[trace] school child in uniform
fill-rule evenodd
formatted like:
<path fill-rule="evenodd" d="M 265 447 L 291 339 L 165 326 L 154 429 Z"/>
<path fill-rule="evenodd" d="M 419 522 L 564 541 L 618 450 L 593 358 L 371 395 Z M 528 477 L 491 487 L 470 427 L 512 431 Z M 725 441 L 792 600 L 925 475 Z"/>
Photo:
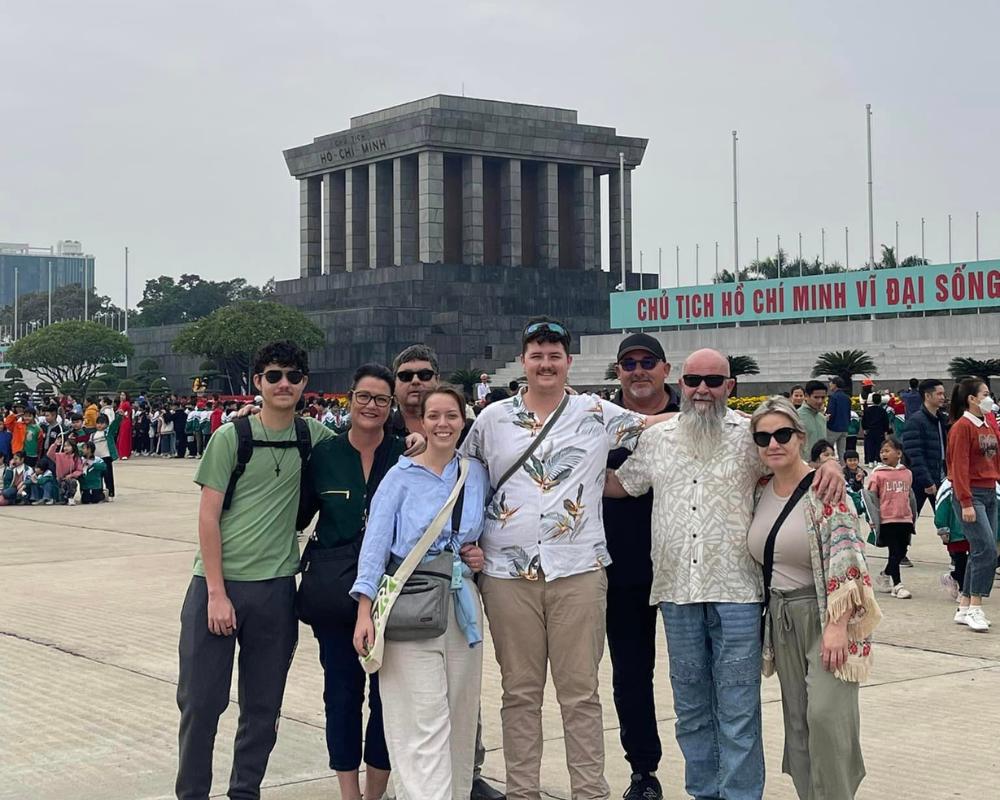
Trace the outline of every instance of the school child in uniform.
<path fill-rule="evenodd" d="M 211 402 L 210 400 L 208 406 L 199 412 L 199 421 L 198 458 L 202 456 L 212 433 L 212 416 L 214 412 L 211 408 Z"/>
<path fill-rule="evenodd" d="M 62 503 L 72 506 L 76 504 L 75 496 L 77 491 L 78 483 L 83 471 L 83 463 L 72 440 L 65 436 L 62 440 L 50 446 L 46 456 L 55 464 L 55 474 L 59 489 L 59 498 Z"/>
<path fill-rule="evenodd" d="M 823 463 L 836 457 L 835 449 L 827 440 L 822 440 L 815 443 L 810 452 L 810 459 L 809 463 L 813 468 L 817 468 Z"/>
<path fill-rule="evenodd" d="M 184 458 L 188 447 L 188 436 L 187 429 L 188 413 L 184 406 L 178 404 L 171 413 L 176 440 L 176 458 Z"/>
<path fill-rule="evenodd" d="M 961 506 L 955 501 L 953 487 L 950 480 L 946 478 L 942 482 L 935 496 L 935 507 L 934 520 L 937 532 L 949 554 L 953 569 L 943 574 L 940 579 L 941 587 L 952 599 L 957 601 L 963 584 L 970 550 L 970 546 L 965 536 L 961 516 Z M 1000 502 L 1000 483 L 997 483 L 997 497 Z M 998 534 L 998 547 L 1000 547 L 1000 534 Z"/>
<path fill-rule="evenodd" d="M 22 448 L 25 454 L 25 464 L 32 468 L 37 464 L 40 453 L 44 435 L 41 427 L 37 422 L 34 410 L 26 409 L 21 416 L 24 427 L 24 436 Z"/>
<path fill-rule="evenodd" d="M 7 505 L 12 505 L 29 502 L 28 485 L 24 482 L 30 469 L 24 465 L 24 451 L 17 451 L 12 454 L 10 462 L 3 472 L 2 485 L 2 495 Z"/>
<path fill-rule="evenodd" d="M 115 488 L 113 466 L 113 462 L 118 459 L 118 454 L 115 439 L 116 438 L 108 424 L 107 417 L 102 414 L 98 416 L 96 429 L 91 436 L 91 442 L 94 446 L 96 457 L 101 459 L 105 463 L 104 480 L 107 487 L 109 502 L 115 498 Z"/>
<path fill-rule="evenodd" d="M 94 443 L 88 440 L 82 446 L 83 471 L 80 478 L 81 498 L 81 504 L 92 504 L 106 501 L 102 487 L 107 466 L 104 461 L 96 456 Z"/>
<path fill-rule="evenodd" d="M 0 419 L 0 465 L 8 465 L 13 454 L 12 443 L 12 434 L 6 427 L 4 419 Z"/>
<path fill-rule="evenodd" d="M 885 569 L 875 580 L 875 589 L 899 599 L 909 599 L 913 595 L 901 582 L 900 565 L 906 554 L 911 538 L 915 532 L 914 524 L 917 517 L 916 500 L 912 490 L 912 472 L 901 463 L 903 452 L 901 442 L 894 436 L 890 436 L 884 442 L 880 451 L 882 463 L 873 470 L 865 490 L 864 500 L 876 532 L 876 547 L 888 547 L 888 559 Z"/>
<path fill-rule="evenodd" d="M 44 456 L 38 459 L 30 474 L 25 479 L 29 487 L 29 503 L 36 503 L 41 502 L 45 505 L 51 505 L 55 503 L 58 492 L 58 486 L 52 470 L 52 462 Z"/>
<path fill-rule="evenodd" d="M 863 496 L 864 485 L 868 475 L 867 471 L 860 465 L 860 454 L 855 450 L 845 450 L 845 460 L 844 475 L 847 486 L 847 493 L 850 497 L 854 505 L 859 518 L 864 518 L 870 527 L 870 518 L 865 507 Z"/>

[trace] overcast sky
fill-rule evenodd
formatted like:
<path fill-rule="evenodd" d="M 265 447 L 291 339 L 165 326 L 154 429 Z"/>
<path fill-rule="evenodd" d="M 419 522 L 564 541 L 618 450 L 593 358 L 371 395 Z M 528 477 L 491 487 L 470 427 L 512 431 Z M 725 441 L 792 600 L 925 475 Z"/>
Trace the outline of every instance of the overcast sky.
<path fill-rule="evenodd" d="M 700 243 L 702 276 L 714 269 L 714 242 L 719 241 L 721 265 L 732 264 L 732 129 L 740 130 L 740 261 L 749 262 L 759 235 L 762 255 L 774 252 L 777 234 L 793 256 L 802 231 L 806 257 L 819 254 L 821 226 L 827 229 L 827 260 L 844 260 L 844 225 L 850 228 L 852 266 L 867 256 L 865 103 L 873 105 L 876 243 L 891 243 L 898 218 L 902 254 L 920 253 L 920 216 L 926 217 L 926 253 L 932 263 L 947 261 L 947 214 L 953 214 L 953 260 L 974 259 L 974 212 L 981 211 L 981 256 L 1000 258 L 1000 4 L 919 0 L 811 2 L 771 1 L 609 3 L 500 0 L 488 2 L 346 3 L 293 0 L 278 2 L 61 2 L 0 0 L 0 240 L 45 245 L 76 238 L 97 258 L 97 289 L 122 302 L 122 247 L 130 246 L 132 304 L 147 278 L 190 271 L 215 280 L 243 276 L 255 283 L 298 276 L 298 188 L 283 164 L 282 150 L 349 126 L 350 116 L 441 92 L 473 96 L 577 108 L 580 122 L 614 126 L 619 133 L 650 138 L 645 160 L 634 176 L 635 262 L 642 248 L 647 270 L 654 270 L 659 246 L 672 285 L 675 245 L 681 245 L 682 283 L 694 281 L 694 243 Z"/>

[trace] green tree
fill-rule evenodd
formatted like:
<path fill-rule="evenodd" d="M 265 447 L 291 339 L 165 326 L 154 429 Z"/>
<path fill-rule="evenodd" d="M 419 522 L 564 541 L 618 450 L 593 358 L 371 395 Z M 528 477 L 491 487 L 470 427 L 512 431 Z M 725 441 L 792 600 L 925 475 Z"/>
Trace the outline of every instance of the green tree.
<path fill-rule="evenodd" d="M 135 380 L 126 378 L 118 381 L 117 390 L 119 392 L 128 392 L 131 397 L 135 397 L 142 388 L 140 384 Z"/>
<path fill-rule="evenodd" d="M 150 384 L 148 392 L 151 397 L 161 399 L 168 397 L 172 393 L 172 389 L 165 377 L 156 377 Z"/>
<path fill-rule="evenodd" d="M 68 380 L 84 385 L 100 372 L 102 364 L 127 358 L 134 353 L 134 348 L 126 336 L 98 323 L 87 321 L 68 321 L 41 328 L 15 342 L 7 352 L 8 359 L 19 367 L 33 371 L 49 382 L 59 385 Z"/>
<path fill-rule="evenodd" d="M 611 361 L 606 368 L 604 376 L 606 380 L 618 380 L 617 371 L 616 372 L 617 361 Z"/>
<path fill-rule="evenodd" d="M 948 368 L 950 376 L 957 381 L 964 377 L 978 377 L 982 379 L 989 385 L 992 376 L 1000 375 L 1000 359 L 988 359 L 982 360 L 964 357 L 955 357 L 949 363 Z"/>
<path fill-rule="evenodd" d="M 452 372 L 449 378 L 449 382 L 455 385 L 461 386 L 467 397 L 471 395 L 475 386 L 479 381 L 482 371 L 472 367 L 465 369 L 460 369 Z"/>
<path fill-rule="evenodd" d="M 760 373 L 759 365 L 753 357 L 742 355 L 728 355 L 727 359 L 729 363 L 731 377 L 734 379 L 734 386 L 731 396 L 738 396 L 738 377 L 745 375 L 756 375 Z"/>
<path fill-rule="evenodd" d="M 237 278 L 227 281 L 206 281 L 196 274 L 182 274 L 176 282 L 169 276 L 162 276 L 146 282 L 142 298 L 137 305 L 141 312 L 133 319 L 133 324 L 139 327 L 147 327 L 188 322 L 204 318 L 216 310 L 239 301 L 264 299 L 273 289 L 273 283 L 261 288 L 250 285 L 244 278 Z"/>
<path fill-rule="evenodd" d="M 827 376 L 838 376 L 846 380 L 850 392 L 854 375 L 863 375 L 868 376 L 877 374 L 878 370 L 874 362 L 866 352 L 861 350 L 846 350 L 844 351 L 832 351 L 821 354 L 812 370 L 812 377 Z"/>
<path fill-rule="evenodd" d="M 278 340 L 291 340 L 308 351 L 322 346 L 325 340 L 325 333 L 298 310 L 273 302 L 247 300 L 217 309 L 206 317 L 187 326 L 173 341 L 173 350 L 178 353 L 213 359 L 236 387 L 240 385 L 242 376 L 248 375 L 254 353 L 265 344 Z"/>
<path fill-rule="evenodd" d="M 52 319 L 56 321 L 77 320 L 84 316 L 84 293 L 79 283 L 54 288 L 52 298 Z M 18 325 L 29 324 L 40 326 L 48 323 L 48 291 L 20 294 L 18 301 Z M 87 308 L 89 317 L 100 320 L 113 318 L 121 315 L 122 310 L 111 302 L 109 297 L 97 294 L 94 289 L 90 287 Z M 8 326 L 13 324 L 13 305 L 0 309 L 0 325 Z"/>

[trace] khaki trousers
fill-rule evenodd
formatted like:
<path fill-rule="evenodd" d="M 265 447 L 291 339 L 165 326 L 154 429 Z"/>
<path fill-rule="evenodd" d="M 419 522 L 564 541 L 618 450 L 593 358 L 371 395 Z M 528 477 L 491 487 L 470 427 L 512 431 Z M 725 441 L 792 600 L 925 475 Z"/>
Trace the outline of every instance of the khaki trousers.
<path fill-rule="evenodd" d="M 456 619 L 452 604 L 448 630 L 438 638 L 411 642 L 386 641 L 383 665 L 379 672 L 380 691 L 383 708 L 384 732 L 392 770 L 392 778 L 397 800 L 468 800 L 471 791 L 482 674 L 482 646 L 470 647 Z"/>
<path fill-rule="evenodd" d="M 800 800 L 852 800 L 865 774 L 860 742 L 860 721 L 857 683 L 841 681 L 823 667 L 821 656 L 822 633 L 815 590 L 810 587 L 787 592 L 772 590 L 769 608 L 776 667 L 781 689 L 785 739 L 782 771 L 791 776 Z"/>
<path fill-rule="evenodd" d="M 548 666 L 552 673 L 564 729 L 567 764 L 573 800 L 607 800 L 610 791 L 604 776 L 604 747 L 602 710 L 598 690 L 598 669 L 604 649 L 607 581 L 605 570 L 601 569 L 547 582 L 541 572 L 537 581 L 481 577 L 480 583 L 502 679 L 503 699 L 501 712 L 504 754 L 506 763 L 506 795 L 509 800 L 539 800 L 543 735 L 541 710 Z"/>

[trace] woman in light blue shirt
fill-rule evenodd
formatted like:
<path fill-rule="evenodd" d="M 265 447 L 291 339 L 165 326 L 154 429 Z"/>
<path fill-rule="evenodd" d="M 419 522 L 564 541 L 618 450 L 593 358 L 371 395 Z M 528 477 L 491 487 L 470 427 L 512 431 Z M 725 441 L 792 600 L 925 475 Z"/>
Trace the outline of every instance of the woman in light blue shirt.
<path fill-rule="evenodd" d="M 485 499 L 489 488 L 489 477 L 480 463 L 470 460 L 458 530 L 449 521 L 427 553 L 427 559 L 450 549 L 463 578 L 454 590 L 447 632 L 437 638 L 414 641 L 386 641 L 379 678 L 383 710 L 384 730 L 398 796 L 410 800 L 445 800 L 470 796 L 482 673 L 482 606 L 471 572 L 482 568 L 482 552 L 474 545 L 483 528 Z M 445 503 L 457 480 L 460 461 L 455 450 L 465 424 L 464 399 L 456 390 L 441 387 L 430 392 L 423 400 L 422 419 L 429 438 L 426 452 L 411 459 L 404 456 L 387 473 L 374 496 L 359 560 L 358 576 L 351 593 L 359 602 L 354 647 L 363 656 L 375 639 L 370 607 L 389 560 L 403 561 Z"/>

